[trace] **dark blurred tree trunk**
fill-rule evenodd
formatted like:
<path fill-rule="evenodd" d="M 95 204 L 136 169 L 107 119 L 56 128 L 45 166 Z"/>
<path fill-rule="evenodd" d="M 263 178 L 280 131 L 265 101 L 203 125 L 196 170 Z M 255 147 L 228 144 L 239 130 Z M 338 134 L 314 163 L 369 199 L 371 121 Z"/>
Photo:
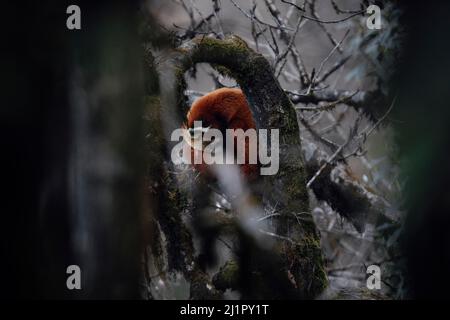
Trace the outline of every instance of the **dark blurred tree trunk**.
<path fill-rule="evenodd" d="M 1 273 L 5 281 L 1 294 L 8 297 L 47 298 L 137 298 L 139 274 L 139 214 L 142 203 L 142 141 L 141 118 L 142 112 L 141 57 L 136 24 L 137 2 L 104 1 L 96 2 L 77 2 L 81 9 L 82 29 L 69 31 L 66 27 L 66 9 L 69 3 L 23 1 L 19 7 L 6 6 L 2 29 L 12 31 L 4 41 L 6 55 L 2 69 L 2 86 L 6 93 L 2 115 L 2 136 L 5 155 L 3 167 L 7 176 L 4 182 L 8 189 L 6 209 L 2 210 L 3 218 Z M 66 286 L 66 267 L 73 264 L 81 266 L 81 290 L 69 291 Z"/>
<path fill-rule="evenodd" d="M 406 189 L 407 200 L 406 205 L 408 211 L 402 239 L 402 243 L 407 263 L 405 282 L 409 296 L 413 298 L 442 299 L 450 297 L 450 279 L 446 273 L 450 268 L 450 167 L 449 163 L 450 151 L 450 111 L 449 107 L 450 93 L 448 89 L 450 65 L 450 44 L 445 38 L 450 26 L 450 4 L 441 0 L 427 6 L 419 2 L 405 1 L 405 12 L 402 22 L 408 29 L 409 38 L 405 51 L 405 57 L 401 72 L 398 108 L 395 115 L 395 119 L 401 119 L 401 124 L 397 124 L 399 144 L 403 161 L 403 171 L 408 178 Z"/>
<path fill-rule="evenodd" d="M 139 298 L 138 288 L 140 257 L 140 216 L 144 184 L 143 157 L 143 92 L 142 75 L 143 59 L 138 34 L 138 9 L 137 2 L 105 2 L 84 8 L 84 27 L 87 33 L 74 34 L 73 47 L 74 65 L 71 74 L 71 106 L 72 132 L 70 168 L 70 196 L 72 208 L 73 243 L 84 274 L 85 287 L 81 296 L 101 298 Z"/>

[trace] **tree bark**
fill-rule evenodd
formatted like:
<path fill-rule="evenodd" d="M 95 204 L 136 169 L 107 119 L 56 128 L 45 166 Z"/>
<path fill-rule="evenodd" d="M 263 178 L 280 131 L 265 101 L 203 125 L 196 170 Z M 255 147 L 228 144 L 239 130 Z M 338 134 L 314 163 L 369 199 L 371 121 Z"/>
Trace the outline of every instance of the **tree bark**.
<path fill-rule="evenodd" d="M 208 63 L 221 73 L 235 79 L 246 96 L 259 129 L 280 129 L 280 165 L 278 174 L 270 176 L 261 176 L 258 182 L 252 185 L 252 189 L 266 212 L 271 208 L 276 208 L 277 218 L 270 233 L 275 234 L 273 250 L 280 259 L 280 272 L 288 278 L 299 297 L 311 298 L 320 293 L 327 284 L 320 244 L 320 239 L 310 212 L 304 160 L 301 150 L 299 130 L 295 109 L 275 78 L 269 62 L 260 54 L 250 49 L 243 40 L 234 35 L 223 40 L 207 37 L 197 37 L 182 45 L 177 51 L 181 54 L 177 57 L 179 106 L 184 110 L 188 109 L 185 100 L 182 96 L 185 85 L 182 75 L 197 63 Z M 271 276 L 267 274 L 261 277 L 262 281 Z"/>

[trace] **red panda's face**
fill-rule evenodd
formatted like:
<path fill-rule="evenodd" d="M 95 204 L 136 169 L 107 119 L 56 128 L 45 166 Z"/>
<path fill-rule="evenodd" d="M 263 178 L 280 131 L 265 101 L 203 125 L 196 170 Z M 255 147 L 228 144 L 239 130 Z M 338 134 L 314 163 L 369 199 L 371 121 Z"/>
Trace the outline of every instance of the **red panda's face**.
<path fill-rule="evenodd" d="M 184 139 L 191 147 L 197 150 L 203 150 L 210 142 L 202 138 L 208 132 L 211 127 L 195 126 L 194 127 L 186 128 L 187 129 L 185 134 Z"/>

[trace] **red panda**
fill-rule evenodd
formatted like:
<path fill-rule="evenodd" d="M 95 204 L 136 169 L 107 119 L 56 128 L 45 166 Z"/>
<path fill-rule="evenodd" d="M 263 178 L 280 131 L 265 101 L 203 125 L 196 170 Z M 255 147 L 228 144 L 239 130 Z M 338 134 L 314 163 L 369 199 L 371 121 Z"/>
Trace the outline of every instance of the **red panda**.
<path fill-rule="evenodd" d="M 226 88 L 222 88 L 213 91 L 197 99 L 192 105 L 187 115 L 187 121 L 186 128 L 194 128 L 194 121 L 202 121 L 202 127 L 207 128 L 214 128 L 220 130 L 225 137 L 225 129 L 242 129 L 245 131 L 249 129 L 256 129 L 255 122 L 245 96 L 240 89 Z M 241 172 L 247 179 L 252 180 L 258 176 L 259 164 L 249 164 L 249 143 L 247 139 L 245 141 L 245 163 L 240 165 Z M 207 164 L 202 163 L 193 165 L 202 174 L 210 175 Z M 192 153 L 199 152 L 191 148 Z M 236 141 L 235 143 L 235 153 L 236 151 Z"/>

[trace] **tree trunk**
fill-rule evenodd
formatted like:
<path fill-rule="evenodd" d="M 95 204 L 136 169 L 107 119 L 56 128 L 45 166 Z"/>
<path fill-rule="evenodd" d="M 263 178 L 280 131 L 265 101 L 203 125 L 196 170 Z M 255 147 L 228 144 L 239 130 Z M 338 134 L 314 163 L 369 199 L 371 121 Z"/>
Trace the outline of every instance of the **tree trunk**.
<path fill-rule="evenodd" d="M 264 176 L 252 186 L 252 191 L 258 198 L 266 213 L 271 208 L 276 208 L 277 217 L 272 230 L 266 235 L 273 236 L 275 241 L 272 248 L 279 258 L 281 263 L 279 272 L 289 279 L 298 297 L 311 298 L 320 293 L 327 284 L 320 244 L 320 239 L 309 209 L 309 202 L 304 162 L 301 149 L 299 130 L 295 109 L 275 78 L 269 62 L 260 54 L 250 49 L 244 41 L 235 35 L 222 40 L 208 37 L 199 37 L 195 38 L 178 49 L 180 54 L 177 58 L 179 90 L 180 95 L 185 87 L 182 76 L 188 70 L 197 63 L 209 63 L 221 73 L 235 79 L 245 94 L 250 105 L 259 129 L 280 129 L 280 163 L 279 172 L 274 175 Z M 179 107 L 186 111 L 185 99 L 179 96 Z M 261 277 L 262 281 L 271 276 L 267 274 Z"/>

